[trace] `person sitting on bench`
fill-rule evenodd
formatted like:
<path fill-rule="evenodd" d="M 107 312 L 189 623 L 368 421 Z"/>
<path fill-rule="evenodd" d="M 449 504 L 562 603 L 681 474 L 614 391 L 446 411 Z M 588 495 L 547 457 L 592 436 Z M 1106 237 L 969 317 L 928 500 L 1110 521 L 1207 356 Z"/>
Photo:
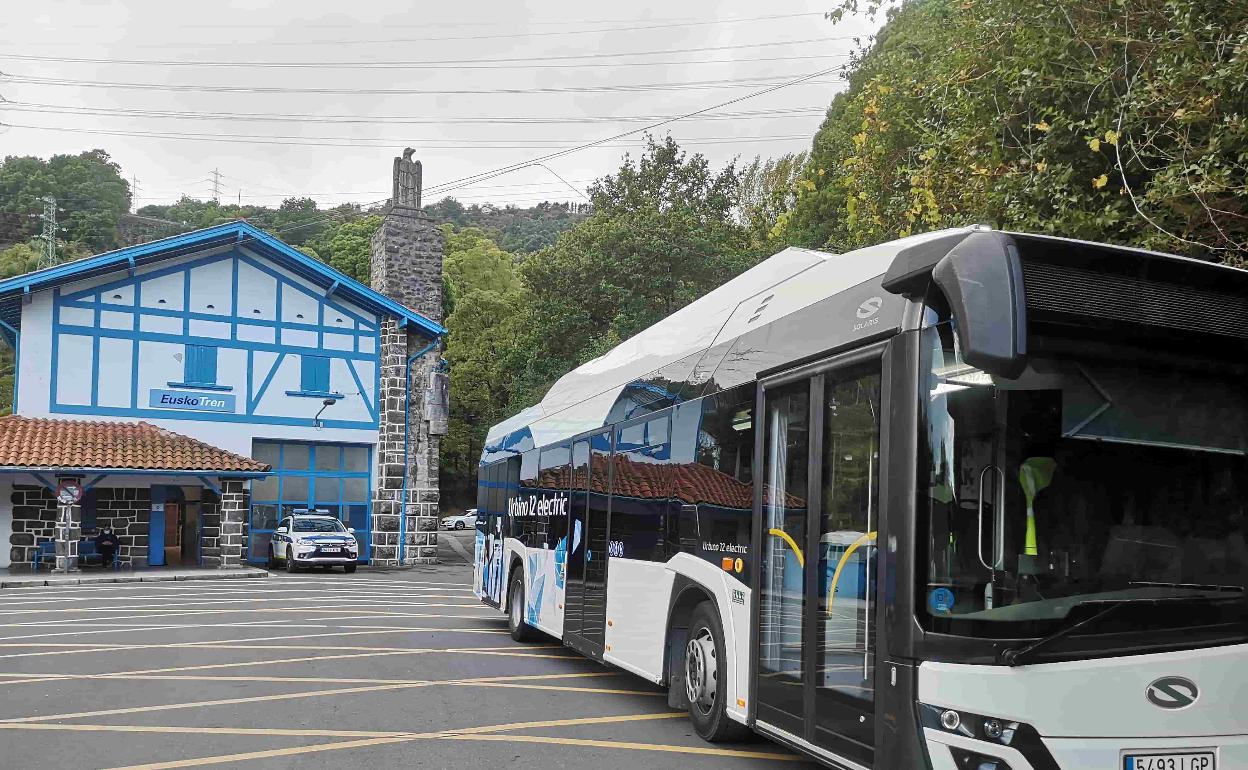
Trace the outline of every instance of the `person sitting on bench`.
<path fill-rule="evenodd" d="M 105 526 L 100 529 L 94 540 L 97 549 L 101 557 L 101 567 L 105 569 L 112 566 L 119 543 L 119 539 L 110 527 Z"/>

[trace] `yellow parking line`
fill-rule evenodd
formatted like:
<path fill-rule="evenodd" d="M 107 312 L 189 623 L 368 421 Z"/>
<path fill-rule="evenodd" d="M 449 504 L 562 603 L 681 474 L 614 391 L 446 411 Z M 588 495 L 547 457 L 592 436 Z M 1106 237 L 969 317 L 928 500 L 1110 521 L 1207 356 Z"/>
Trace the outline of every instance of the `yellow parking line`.
<path fill-rule="evenodd" d="M 453 652 L 459 654 L 474 654 L 509 657 L 536 658 L 552 658 L 566 660 L 582 660 L 576 656 L 536 654 L 523 652 L 521 648 L 511 652 L 499 651 L 495 652 L 477 651 L 465 648 L 436 649 L 432 648 L 413 648 L 394 651 L 353 653 L 262 660 L 240 661 L 224 663 L 137 670 L 97 674 L 47 674 L 40 678 L 16 680 L 0 682 L 0 685 L 33 683 L 48 681 L 78 679 L 120 678 L 128 675 L 166 673 L 184 671 L 205 670 L 332 660 L 411 654 L 424 654 L 444 652 Z"/>
<path fill-rule="evenodd" d="M 184 768 L 233 762 L 292 756 L 317 752 L 352 749 L 391 743 L 407 742 L 415 739 L 407 737 L 386 737 L 322 744 L 318 745 L 250 752 L 144 764 L 113 768 L 108 770 L 170 770 L 174 768 Z"/>
<path fill-rule="evenodd" d="M 484 687 L 513 688 L 589 693 L 605 693 L 621 695 L 661 696 L 665 697 L 668 693 L 642 690 L 630 690 L 606 688 L 573 687 L 553 685 L 521 684 L 497 682 L 453 682 L 453 686 Z"/>
<path fill-rule="evenodd" d="M 281 683 L 338 684 L 425 684 L 432 680 L 398 680 L 391 678 L 343 678 L 296 676 L 237 676 L 178 674 L 154 674 L 109 674 L 106 678 L 129 681 L 193 681 L 216 682 Z M 602 671 L 566 674 L 536 675 L 540 678 L 603 677 L 620 676 L 624 672 L 616 671 Z M 38 674 L 25 676 L 38 677 L 40 681 L 52 681 L 73 678 L 77 679 L 96 678 L 90 675 L 58 675 Z M 433 679 L 434 683 L 460 684 L 460 680 L 447 680 L 443 683 Z M 626 693 L 622 690 L 604 690 L 604 691 Z M 472 682 L 462 682 L 466 686 L 471 686 Z"/>
<path fill-rule="evenodd" d="M 356 687 L 309 691 L 179 703 L 34 716 L 0 720 L 0 724 L 17 724 L 100 716 L 107 716 L 177 710 L 192 708 L 308 698 L 316 697 L 444 685 L 454 682 L 506 681 L 530 679 L 555 679 L 566 675 L 537 674 L 531 675 L 484 677 L 473 679 L 443 680 L 423 680 Z"/>
<path fill-rule="evenodd" d="M 388 616 L 395 613 L 379 610 L 370 611 L 358 609 L 356 604 L 352 602 L 338 605 L 320 605 L 304 607 L 256 608 L 223 608 L 186 611 L 186 614 L 263 613 L 324 612 L 334 614 L 343 614 L 355 612 L 362 612 L 367 615 Z M 5 613 L 10 616 L 38 614 L 71 613 L 82 615 L 86 613 L 123 611 L 136 612 L 163 612 L 170 609 L 176 609 L 177 605 L 160 606 L 156 607 L 145 605 L 114 605 L 106 607 L 90 608 L 75 607 L 51 609 L 36 609 L 14 610 Z M 498 611 L 477 602 L 450 603 L 444 602 L 431 602 L 429 603 L 411 603 L 399 606 L 438 607 L 446 607 L 487 610 L 493 612 Z M 198 603 L 186 603 L 187 607 Z"/>
<path fill-rule="evenodd" d="M 443 737 L 444 740 L 460 740 L 537 743 L 602 748 L 691 754 L 779 761 L 806 761 L 805 759 L 791 754 L 706 747 L 585 739 L 521 735 L 456 735 Z"/>
<path fill-rule="evenodd" d="M 317 624 L 310 627 L 321 628 L 333 627 L 344 628 L 356 628 L 360 630 L 317 633 L 291 634 L 218 640 L 205 640 L 193 642 L 151 643 L 135 647 L 168 648 L 180 648 L 227 642 L 253 642 L 332 637 L 417 632 L 503 634 L 509 633 L 507 629 L 451 627 L 339 626 Z M 19 637 L 0 637 L 0 647 L 43 647 L 53 644 L 63 646 L 71 644 L 95 647 L 102 649 L 114 648 L 123 649 L 129 646 L 123 643 L 98 642 L 94 643 L 47 643 L 39 642 L 16 643 L 1 641 L 5 639 L 43 639 L 49 636 L 79 636 L 88 634 L 151 630 L 180 630 L 194 628 L 218 628 L 233 627 L 286 629 L 300 627 L 289 625 L 223 624 L 218 625 L 189 624 L 116 629 L 23 636 Z"/>
<path fill-rule="evenodd" d="M 236 736 L 307 737 L 344 737 L 365 738 L 405 736 L 409 733 L 397 732 L 308 729 L 210 727 L 186 727 L 135 725 L 81 724 L 7 723 L 0 722 L 0 730 L 68 731 L 73 732 L 102 732 L 192 734 Z"/>
<path fill-rule="evenodd" d="M 481 735 L 494 732 L 541 727 L 601 724 L 684 717 L 685 713 L 661 712 L 661 713 L 515 723 L 467 728 L 424 733 L 412 733 L 397 737 L 381 737 L 363 740 L 336 742 L 316 745 L 267 750 L 119 767 L 110 770 L 173 770 L 181 768 L 218 764 L 348 749 L 391 743 L 409 742 L 424 739 L 450 738 L 463 735 Z"/>
<path fill-rule="evenodd" d="M 22 623 L 0 624 L 0 627 L 50 627 L 73 628 L 84 625 L 117 620 L 216 615 L 249 612 L 268 612 L 263 609 L 243 610 L 219 609 L 209 610 L 170 612 L 159 612 L 143 615 L 123 615 L 98 618 L 85 617 L 56 621 L 30 621 Z M 301 620 L 335 620 L 364 619 L 449 618 L 479 620 L 491 620 L 498 616 L 498 611 L 485 607 L 494 615 L 470 615 L 439 613 L 386 613 L 372 612 L 367 614 L 334 616 L 332 610 L 330 617 L 318 618 L 305 618 Z M 298 611 L 312 613 L 321 612 L 315 608 L 298 609 Z M 349 613 L 349 610 L 338 610 L 336 614 Z"/>

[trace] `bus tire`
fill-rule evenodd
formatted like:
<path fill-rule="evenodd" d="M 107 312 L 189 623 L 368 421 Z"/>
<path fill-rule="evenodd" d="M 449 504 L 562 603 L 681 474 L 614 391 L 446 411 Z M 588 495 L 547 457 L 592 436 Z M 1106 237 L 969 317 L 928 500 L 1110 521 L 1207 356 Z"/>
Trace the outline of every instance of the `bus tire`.
<path fill-rule="evenodd" d="M 539 632 L 528 624 L 525 618 L 525 601 L 523 579 L 521 570 L 515 570 L 508 593 L 508 623 L 511 636 L 516 642 L 524 642 L 533 641 L 539 638 Z"/>
<path fill-rule="evenodd" d="M 718 615 L 711 601 L 704 601 L 695 607 L 690 616 L 688 639 L 684 653 L 683 678 L 689 703 L 689 713 L 696 731 L 704 740 L 714 743 L 743 741 L 751 735 L 747 727 L 732 720 L 726 713 L 727 697 L 727 658 L 723 632 Z"/>

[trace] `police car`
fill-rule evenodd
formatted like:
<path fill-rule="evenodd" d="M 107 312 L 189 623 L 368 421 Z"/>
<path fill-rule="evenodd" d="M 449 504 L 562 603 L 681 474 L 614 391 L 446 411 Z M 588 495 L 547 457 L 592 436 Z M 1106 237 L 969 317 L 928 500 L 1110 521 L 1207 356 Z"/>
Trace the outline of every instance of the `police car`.
<path fill-rule="evenodd" d="M 268 567 L 273 570 L 281 561 L 288 572 L 295 572 L 298 568 L 317 566 L 326 567 L 343 566 L 346 573 L 355 573 L 357 565 L 358 546 L 352 529 L 347 528 L 337 519 L 329 515 L 297 514 L 282 520 L 272 534 L 268 559 Z"/>

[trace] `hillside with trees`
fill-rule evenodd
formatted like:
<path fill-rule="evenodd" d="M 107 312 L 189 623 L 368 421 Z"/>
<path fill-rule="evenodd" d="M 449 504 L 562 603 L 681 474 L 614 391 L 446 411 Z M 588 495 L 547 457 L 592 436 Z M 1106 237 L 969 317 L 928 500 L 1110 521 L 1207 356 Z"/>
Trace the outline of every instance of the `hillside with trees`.
<path fill-rule="evenodd" d="M 1242 264 L 1248 242 L 1248 5 L 1197 0 L 1056 0 L 1040 3 L 1012 0 L 912 0 L 892 9 L 873 46 L 858 56 L 847 71 L 850 87 L 835 98 L 814 142 L 793 209 L 781 222 L 787 241 L 819 247 L 849 249 L 925 230 L 970 223 L 1133 245 Z M 858 0 L 851 0 L 838 11 L 858 10 Z"/>

